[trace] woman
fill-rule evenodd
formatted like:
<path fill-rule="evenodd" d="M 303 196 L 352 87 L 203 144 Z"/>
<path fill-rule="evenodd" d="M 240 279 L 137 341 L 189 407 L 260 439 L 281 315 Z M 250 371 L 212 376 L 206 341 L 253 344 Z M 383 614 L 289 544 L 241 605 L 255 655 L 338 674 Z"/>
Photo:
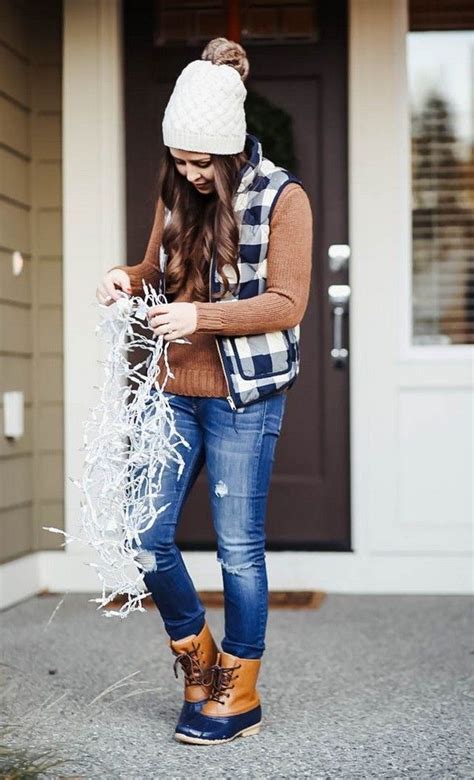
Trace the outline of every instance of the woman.
<path fill-rule="evenodd" d="M 177 740 L 202 744 L 226 742 L 238 736 L 259 733 L 262 709 L 256 683 L 263 653 L 268 609 L 268 587 L 265 560 L 265 512 L 276 443 L 280 433 L 288 391 L 299 372 L 299 325 L 307 305 L 311 277 L 312 217 L 309 201 L 299 178 L 264 157 L 259 139 L 246 132 L 244 83 L 249 67 L 244 49 L 238 44 L 221 37 L 210 41 L 199 59 L 188 64 L 180 74 L 165 111 L 162 128 L 166 154 L 161 170 L 154 223 L 144 260 L 136 266 L 116 266 L 108 271 L 96 291 L 100 303 L 113 303 L 121 293 L 143 294 L 142 279 L 164 291 L 170 303 L 149 308 L 149 327 L 168 342 L 185 337 L 192 343 L 169 344 L 168 359 L 173 372 L 164 390 L 173 409 L 177 428 L 192 447 L 183 455 L 187 464 L 179 482 L 174 468 L 164 469 L 162 501 L 171 504 L 142 538 L 137 562 L 144 570 L 144 580 L 163 619 L 171 649 L 185 674 L 185 699 L 175 733 Z M 174 540 L 182 506 L 205 461 L 208 478 L 212 516 L 217 538 L 217 558 L 222 567 L 225 608 L 225 636 L 219 653 L 206 621 L 205 611 Z"/>

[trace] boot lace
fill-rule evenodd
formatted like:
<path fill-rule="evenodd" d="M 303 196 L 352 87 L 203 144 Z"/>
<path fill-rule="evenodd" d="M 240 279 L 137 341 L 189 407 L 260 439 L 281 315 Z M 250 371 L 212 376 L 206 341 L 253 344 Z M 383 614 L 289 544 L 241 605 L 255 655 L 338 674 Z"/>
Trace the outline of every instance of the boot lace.
<path fill-rule="evenodd" d="M 178 676 L 178 672 L 177 665 L 180 664 L 183 670 L 186 685 L 210 685 L 212 681 L 212 666 L 204 670 L 199 663 L 200 646 L 199 642 L 196 646 L 193 642 L 191 650 L 178 653 L 174 662 L 173 668 L 176 679 Z"/>
<path fill-rule="evenodd" d="M 212 688 L 208 698 L 213 701 L 223 704 L 226 702 L 220 699 L 223 697 L 229 698 L 230 694 L 227 690 L 236 687 L 231 682 L 238 678 L 239 674 L 233 677 L 234 670 L 241 668 L 240 664 L 233 667 L 223 667 L 215 664 L 209 668 L 212 674 Z"/>

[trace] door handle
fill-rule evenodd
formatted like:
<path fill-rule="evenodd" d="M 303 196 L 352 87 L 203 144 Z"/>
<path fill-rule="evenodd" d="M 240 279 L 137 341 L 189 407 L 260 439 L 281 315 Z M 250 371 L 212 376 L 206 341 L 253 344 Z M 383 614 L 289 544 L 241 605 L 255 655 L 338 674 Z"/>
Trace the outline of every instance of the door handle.
<path fill-rule="evenodd" d="M 348 304 L 350 296 L 350 285 L 330 285 L 328 289 L 328 293 L 333 315 L 333 345 L 331 349 L 331 358 L 335 367 L 340 367 L 346 364 L 348 356 L 348 349 L 342 345 L 343 331 L 343 319 L 345 314 L 348 313 Z"/>
<path fill-rule="evenodd" d="M 338 272 L 347 269 L 351 251 L 350 246 L 346 244 L 331 244 L 328 249 L 328 253 L 329 267 L 330 271 L 337 273 Z"/>

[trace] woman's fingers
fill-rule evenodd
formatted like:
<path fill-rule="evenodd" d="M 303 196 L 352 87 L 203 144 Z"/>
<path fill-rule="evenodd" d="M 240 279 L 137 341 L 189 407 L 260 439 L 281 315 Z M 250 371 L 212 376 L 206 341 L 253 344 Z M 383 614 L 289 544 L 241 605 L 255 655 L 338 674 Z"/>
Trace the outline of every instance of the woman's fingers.
<path fill-rule="evenodd" d="M 111 297 L 104 284 L 102 280 L 97 288 L 96 293 L 96 297 L 99 303 L 103 305 L 109 305 L 114 302 L 112 297 Z"/>
<path fill-rule="evenodd" d="M 115 270 L 108 272 L 104 278 L 104 285 L 108 294 L 116 301 L 120 296 L 117 291 L 117 288 L 127 293 L 131 294 L 131 287 L 129 278 L 126 272 L 119 270 Z"/>
<path fill-rule="evenodd" d="M 148 310 L 147 315 L 148 319 L 161 316 L 168 315 L 175 307 L 176 309 L 176 304 L 156 304 L 158 305 L 151 306 Z"/>
<path fill-rule="evenodd" d="M 101 304 L 108 305 L 118 300 L 121 296 L 119 290 L 131 295 L 132 291 L 130 281 L 127 272 L 120 270 L 113 270 L 106 273 L 99 285 L 96 292 L 97 299 Z"/>
<path fill-rule="evenodd" d="M 160 315 L 156 314 L 148 318 L 151 327 L 156 328 L 160 326 L 167 325 L 171 322 L 169 314 L 162 314 Z"/>
<path fill-rule="evenodd" d="M 161 304 L 150 307 L 147 314 L 151 328 L 156 335 L 162 335 L 168 340 L 174 340 L 183 336 L 192 334 L 196 330 L 197 316 L 197 311 L 194 303 L 186 302 L 175 302 L 168 304 Z"/>

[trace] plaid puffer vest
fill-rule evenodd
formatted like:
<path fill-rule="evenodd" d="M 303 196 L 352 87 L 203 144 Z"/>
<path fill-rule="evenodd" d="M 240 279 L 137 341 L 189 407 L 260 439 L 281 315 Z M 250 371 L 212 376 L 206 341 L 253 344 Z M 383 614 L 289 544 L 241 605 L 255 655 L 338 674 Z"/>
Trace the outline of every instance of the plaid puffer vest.
<path fill-rule="evenodd" d="M 287 170 L 278 166 L 263 156 L 261 141 L 247 132 L 245 147 L 250 159 L 243 168 L 233 202 L 239 226 L 239 237 L 240 254 L 238 265 L 240 273 L 240 283 L 236 286 L 237 278 L 231 265 L 223 269 L 233 289 L 220 299 L 221 303 L 250 298 L 265 292 L 267 273 L 267 255 L 272 211 L 281 192 L 288 183 L 295 182 L 302 185 L 301 180 Z M 299 372 L 300 360 L 299 340 L 300 324 L 291 328 L 258 334 L 239 336 L 223 336 L 216 334 L 216 343 L 229 391 L 227 401 L 233 410 L 247 405 L 289 388 L 293 385 Z M 215 293 L 222 293 L 224 289 L 222 278 L 215 267 L 212 256 L 209 277 L 209 301 L 213 301 Z M 167 256 L 162 246 L 160 252 L 160 292 L 166 293 L 164 273 L 166 266 Z M 165 209 L 165 225 L 171 214 Z"/>

